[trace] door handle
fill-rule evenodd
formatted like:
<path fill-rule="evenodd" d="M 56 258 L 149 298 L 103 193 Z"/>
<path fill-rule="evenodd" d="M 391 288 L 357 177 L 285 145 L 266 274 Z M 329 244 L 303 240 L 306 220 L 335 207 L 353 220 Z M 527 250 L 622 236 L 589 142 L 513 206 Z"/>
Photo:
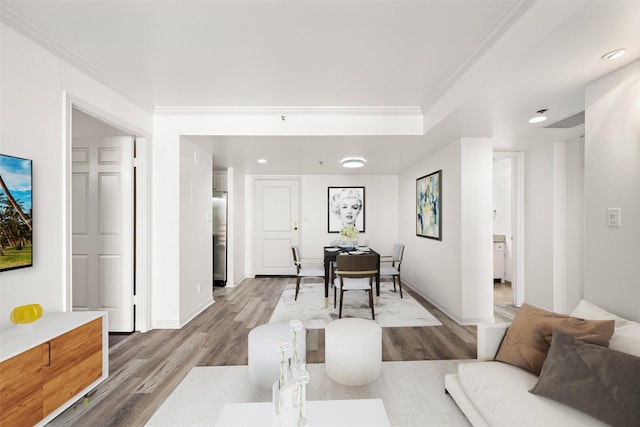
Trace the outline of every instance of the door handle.
<path fill-rule="evenodd" d="M 47 349 L 48 355 L 48 361 L 46 365 L 44 366 L 50 367 L 51 365 L 51 342 L 50 341 L 46 342 L 46 343 L 48 347 L 48 351 Z"/>

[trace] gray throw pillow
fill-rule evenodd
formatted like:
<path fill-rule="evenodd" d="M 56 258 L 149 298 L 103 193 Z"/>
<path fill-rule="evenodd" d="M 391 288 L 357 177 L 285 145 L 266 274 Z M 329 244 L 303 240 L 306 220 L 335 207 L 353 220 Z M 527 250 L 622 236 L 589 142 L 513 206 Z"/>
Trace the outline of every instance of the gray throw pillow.
<path fill-rule="evenodd" d="M 640 426 L 640 357 L 618 352 L 605 347 L 586 343 L 554 330 L 551 345 L 537 384 L 530 390 L 531 393 L 543 396 L 575 408 L 613 426 Z"/>

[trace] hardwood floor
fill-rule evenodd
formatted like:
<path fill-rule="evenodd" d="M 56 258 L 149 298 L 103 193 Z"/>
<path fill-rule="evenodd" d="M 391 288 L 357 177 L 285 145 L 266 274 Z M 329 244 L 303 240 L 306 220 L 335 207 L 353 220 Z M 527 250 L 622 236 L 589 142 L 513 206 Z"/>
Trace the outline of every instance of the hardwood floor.
<path fill-rule="evenodd" d="M 514 317 L 518 310 L 519 309 L 512 304 L 513 298 L 512 282 L 506 281 L 504 283 L 494 282 L 494 315 L 496 322 L 510 322 Z"/>
<path fill-rule="evenodd" d="M 513 299 L 513 295 L 512 286 L 511 282 L 507 281 L 503 283 L 494 281 L 494 304 L 498 305 L 507 304 L 511 303 Z"/>
<path fill-rule="evenodd" d="M 247 337 L 252 328 L 268 322 L 286 284 L 291 282 L 291 278 L 261 278 L 245 280 L 235 288 L 214 288 L 215 303 L 180 330 L 153 330 L 146 333 L 135 333 L 115 340 L 109 355 L 109 378 L 94 391 L 86 403 L 80 401 L 52 421 L 49 425 L 106 426 L 143 426 L 190 370 L 193 366 L 247 365 Z M 455 359 L 470 359 L 476 356 L 476 327 L 459 325 L 406 286 L 404 291 L 409 293 L 432 313 L 443 325 L 435 327 L 383 328 L 383 361 Z M 324 329 L 307 331 L 307 363 L 324 363 Z"/>

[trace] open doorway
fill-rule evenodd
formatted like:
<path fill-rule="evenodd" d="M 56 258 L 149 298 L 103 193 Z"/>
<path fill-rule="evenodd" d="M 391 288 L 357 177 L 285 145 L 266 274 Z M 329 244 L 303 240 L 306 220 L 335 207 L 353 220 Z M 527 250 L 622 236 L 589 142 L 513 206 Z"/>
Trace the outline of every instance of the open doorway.
<path fill-rule="evenodd" d="M 494 307 L 503 306 L 521 306 L 524 299 L 523 252 L 523 216 L 524 204 L 523 167 L 523 154 L 518 152 L 495 152 L 493 162 L 493 257 Z"/>
<path fill-rule="evenodd" d="M 511 159 L 494 159 L 493 164 L 493 269 L 494 295 L 494 305 L 513 304 L 513 293 L 512 289 L 513 275 L 512 225 L 511 199 L 512 195 Z"/>
<path fill-rule="evenodd" d="M 147 306 L 144 299 L 136 300 L 138 278 L 142 276 L 137 260 L 140 250 L 139 237 L 143 230 L 137 230 L 139 196 L 136 184 L 140 178 L 135 163 L 137 146 L 135 134 L 110 123 L 80 108 L 70 105 L 69 148 L 69 242 L 70 250 L 68 292 L 68 303 L 73 311 L 94 310 L 109 311 L 109 332 L 129 333 L 135 330 L 146 330 L 146 325 L 135 324 L 139 315 L 136 304 Z"/>

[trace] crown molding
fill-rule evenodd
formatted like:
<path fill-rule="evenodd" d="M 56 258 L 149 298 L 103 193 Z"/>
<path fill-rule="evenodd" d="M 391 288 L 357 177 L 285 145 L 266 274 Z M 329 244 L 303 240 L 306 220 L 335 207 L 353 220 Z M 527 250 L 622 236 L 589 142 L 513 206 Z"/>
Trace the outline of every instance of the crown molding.
<path fill-rule="evenodd" d="M 347 115 L 360 116 L 422 116 L 422 109 L 418 106 L 376 106 L 368 107 L 364 106 L 332 107 L 300 107 L 282 106 L 246 107 L 242 106 L 236 107 L 188 106 L 183 107 L 177 106 L 159 106 L 154 109 L 154 115 L 194 115 L 217 116 L 252 116 L 295 115 L 318 116 L 343 116 Z"/>
<path fill-rule="evenodd" d="M 124 98 L 147 111 L 153 111 L 153 106 L 151 102 L 146 102 L 131 95 L 130 92 L 125 90 L 112 79 L 104 74 L 74 51 L 65 47 L 58 41 L 11 10 L 11 8 L 4 3 L 0 2 L 0 21 L 24 36 L 36 44 L 49 52 L 61 60 L 117 93 Z"/>
<path fill-rule="evenodd" d="M 538 0 L 528 0 L 512 2 L 505 12 L 503 13 L 493 26 L 474 46 L 451 75 L 440 88 L 424 105 L 426 109 L 432 105 L 456 84 L 491 48 L 537 1 Z"/>

